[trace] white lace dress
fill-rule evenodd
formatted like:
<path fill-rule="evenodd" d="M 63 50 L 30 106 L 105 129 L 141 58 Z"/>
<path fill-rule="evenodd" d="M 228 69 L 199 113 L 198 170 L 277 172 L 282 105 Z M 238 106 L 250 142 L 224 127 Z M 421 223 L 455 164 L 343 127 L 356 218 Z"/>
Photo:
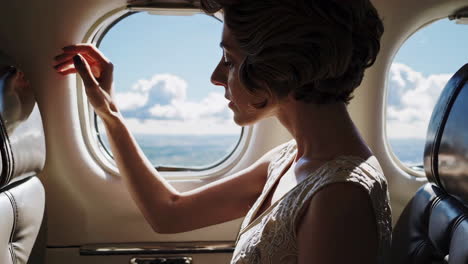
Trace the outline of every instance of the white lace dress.
<path fill-rule="evenodd" d="M 376 169 L 361 158 L 350 156 L 342 156 L 330 161 L 321 167 L 287 193 L 280 199 L 273 204 L 253 221 L 253 219 L 263 202 L 285 168 L 296 154 L 295 140 L 284 145 L 275 162 L 272 162 L 269 168 L 269 177 L 261 194 L 246 216 L 242 224 L 231 263 L 235 264 L 246 263 L 251 264 L 262 263 L 275 264 L 273 263 L 290 264 L 297 263 L 298 251 L 297 247 L 296 226 L 298 222 L 298 217 L 304 209 L 316 191 L 328 184 L 340 182 L 350 182 L 357 183 L 367 191 L 371 200 L 378 229 L 379 243 L 378 264 L 386 263 L 386 256 L 390 247 L 391 239 L 391 216 L 387 188 L 387 183 L 381 172 Z"/>

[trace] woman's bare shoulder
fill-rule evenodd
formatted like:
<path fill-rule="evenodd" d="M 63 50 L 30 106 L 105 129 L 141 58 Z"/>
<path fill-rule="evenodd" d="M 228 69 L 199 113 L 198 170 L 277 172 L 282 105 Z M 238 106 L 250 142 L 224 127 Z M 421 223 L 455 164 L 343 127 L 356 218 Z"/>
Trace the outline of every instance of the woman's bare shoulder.
<path fill-rule="evenodd" d="M 368 194 L 364 189 L 357 184 L 343 183 L 336 183 L 326 186 L 318 191 L 310 201 L 306 209 L 298 227 L 297 233 L 299 256 L 299 263 L 375 263 L 378 247 L 378 234 L 372 204 Z"/>

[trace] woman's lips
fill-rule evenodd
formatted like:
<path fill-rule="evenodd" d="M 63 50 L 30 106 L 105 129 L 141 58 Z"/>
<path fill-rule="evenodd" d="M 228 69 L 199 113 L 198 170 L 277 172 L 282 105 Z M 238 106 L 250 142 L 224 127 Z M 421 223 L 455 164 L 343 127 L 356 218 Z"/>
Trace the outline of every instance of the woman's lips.
<path fill-rule="evenodd" d="M 230 99 L 229 97 L 225 95 L 225 98 L 228 102 L 229 100 L 228 107 L 230 107 L 234 106 L 234 104 Z"/>

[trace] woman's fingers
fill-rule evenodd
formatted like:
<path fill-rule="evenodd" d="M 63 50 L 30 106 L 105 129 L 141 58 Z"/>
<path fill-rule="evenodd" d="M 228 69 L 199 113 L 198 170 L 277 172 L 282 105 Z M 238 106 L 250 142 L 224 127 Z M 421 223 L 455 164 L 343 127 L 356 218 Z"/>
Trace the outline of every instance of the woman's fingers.
<path fill-rule="evenodd" d="M 64 75 L 73 74 L 79 72 L 74 68 L 70 68 L 70 69 L 58 72 L 59 74 Z"/>
<path fill-rule="evenodd" d="M 58 54 L 55 58 L 54 56 L 55 64 L 56 65 L 61 64 L 65 62 L 70 61 L 72 60 L 73 56 L 77 55 L 76 54 L 68 53 L 63 53 L 59 55 Z"/>
<path fill-rule="evenodd" d="M 73 56 L 72 58 L 68 60 L 58 64 L 54 65 L 54 69 L 59 73 L 65 75 L 71 73 L 76 73 L 76 71 L 73 71 L 74 67 Z M 90 65 L 94 78 L 95 77 L 98 81 L 101 76 L 103 71 L 100 68 L 96 63 L 90 63 L 88 59 L 86 59 L 87 63 Z M 81 55 L 85 58 L 86 56 Z"/>
<path fill-rule="evenodd" d="M 63 53 L 55 57 L 55 65 L 54 67 L 58 72 L 63 74 L 65 72 L 69 73 L 73 71 L 67 71 L 72 68 L 73 62 L 73 57 L 78 54 L 82 56 L 90 67 L 93 74 L 97 81 L 103 82 L 105 88 L 109 87 L 108 80 L 112 78 L 112 74 L 113 68 L 112 64 L 94 45 L 88 44 L 78 44 L 69 46 L 63 48 Z M 107 77 L 110 76 L 111 78 Z"/>
<path fill-rule="evenodd" d="M 80 54 L 78 53 L 63 53 L 59 55 L 58 54 L 55 58 L 54 56 L 55 63 L 56 65 L 67 61 L 71 61 L 76 54 Z M 88 62 L 89 63 L 96 63 L 96 60 L 91 57 L 90 55 L 82 53 L 82 57 L 83 55 Z"/>
<path fill-rule="evenodd" d="M 88 99 L 93 106 L 95 111 L 103 114 L 107 114 L 109 110 L 118 111 L 115 105 L 112 101 L 113 67 L 112 63 L 96 48 L 94 46 L 87 44 L 78 44 L 63 48 L 63 53 L 54 58 L 55 63 L 54 68 L 59 74 L 66 75 L 76 73 L 80 75 L 85 87 L 85 89 Z"/>
<path fill-rule="evenodd" d="M 73 58 L 74 65 L 76 70 L 79 74 L 81 77 L 86 88 L 86 90 L 90 89 L 91 90 L 99 90 L 99 84 L 92 74 L 92 71 L 89 65 L 80 54 L 76 54 Z"/>
<path fill-rule="evenodd" d="M 94 45 L 88 44 L 77 44 L 75 45 L 68 46 L 63 48 L 64 54 L 81 54 L 85 56 L 89 59 L 96 62 L 101 66 L 106 67 L 110 62 Z"/>
<path fill-rule="evenodd" d="M 90 44 L 78 44 L 69 46 L 63 48 L 63 53 L 54 58 L 55 62 L 54 68 L 59 74 L 66 75 L 78 72 L 82 77 L 85 82 L 85 78 L 92 79 L 93 80 L 87 80 L 89 85 L 98 84 L 106 93 L 112 94 L 113 72 L 113 65 L 96 47 Z M 83 68 L 79 69 L 77 68 L 81 59 Z M 89 73 L 89 77 L 85 75 Z"/>
<path fill-rule="evenodd" d="M 73 56 L 71 59 L 64 61 L 55 65 L 54 64 L 54 69 L 58 71 L 59 72 L 61 72 L 73 67 L 74 68 Z"/>
<path fill-rule="evenodd" d="M 112 99 L 109 93 L 107 93 L 93 75 L 91 67 L 83 57 L 82 55 L 78 54 L 73 57 L 74 66 L 76 70 L 82 78 L 85 88 L 86 93 L 90 102 L 93 106 L 94 110 L 98 113 L 107 113 L 112 108 L 111 105 Z M 115 105 L 113 110 L 116 111 Z"/>

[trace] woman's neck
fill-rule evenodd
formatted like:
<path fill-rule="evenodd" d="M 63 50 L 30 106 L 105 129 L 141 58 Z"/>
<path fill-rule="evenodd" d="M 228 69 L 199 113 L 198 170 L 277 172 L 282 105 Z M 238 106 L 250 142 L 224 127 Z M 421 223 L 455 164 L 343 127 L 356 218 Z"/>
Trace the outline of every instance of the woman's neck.
<path fill-rule="evenodd" d="M 366 158 L 372 155 L 351 119 L 344 103 L 337 103 L 320 105 L 303 103 L 295 100 L 288 100 L 282 103 L 278 112 L 277 116 L 280 121 L 289 131 L 296 141 L 298 150 L 296 160 L 301 159 L 323 161 L 329 160 L 341 155 L 357 155 Z"/>

